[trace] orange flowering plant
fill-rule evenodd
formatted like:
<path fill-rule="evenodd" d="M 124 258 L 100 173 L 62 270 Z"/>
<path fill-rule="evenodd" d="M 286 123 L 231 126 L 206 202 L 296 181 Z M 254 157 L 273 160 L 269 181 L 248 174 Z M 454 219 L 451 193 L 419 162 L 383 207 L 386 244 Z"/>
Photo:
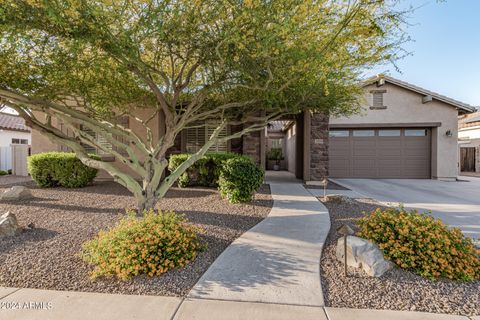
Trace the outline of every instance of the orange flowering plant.
<path fill-rule="evenodd" d="M 95 266 L 91 276 L 95 278 L 101 276 L 116 276 L 123 280 L 141 274 L 146 274 L 150 276 L 160 275 L 173 268 L 183 267 L 196 258 L 198 251 L 203 248 L 198 239 L 197 234 L 200 230 L 196 227 L 189 224 L 184 217 L 173 212 L 155 211 L 151 208 L 140 218 L 136 216 L 136 211 L 127 211 L 127 216 L 121 220 L 116 226 L 104 231 L 100 231 L 97 237 L 83 244 L 80 256 L 86 262 Z"/>
<path fill-rule="evenodd" d="M 379 208 L 368 215 L 359 220 L 359 236 L 370 240 L 377 244 L 384 254 L 385 258 L 390 260 L 402 268 L 411 270 L 415 273 L 432 279 L 442 277 L 458 280 L 470 281 L 480 279 L 480 250 L 475 248 L 472 239 L 465 237 L 458 228 L 448 228 L 441 220 L 433 218 L 430 213 L 419 213 L 415 210 L 407 211 L 402 207 L 398 209 L 390 208 L 383 210 Z"/>

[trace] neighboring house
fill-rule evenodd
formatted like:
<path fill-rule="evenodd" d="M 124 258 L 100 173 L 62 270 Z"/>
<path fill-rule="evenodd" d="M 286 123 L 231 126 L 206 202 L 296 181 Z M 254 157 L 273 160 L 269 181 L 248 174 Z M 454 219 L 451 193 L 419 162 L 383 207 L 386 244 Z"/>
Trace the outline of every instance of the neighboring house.
<path fill-rule="evenodd" d="M 480 173 L 480 112 L 470 114 L 459 117 L 459 131 L 458 138 L 459 136 L 460 168 L 461 172 L 473 172 Z"/>
<path fill-rule="evenodd" d="M 18 145 L 24 146 L 27 151 L 31 143 L 31 133 L 30 128 L 25 125 L 24 119 L 15 114 L 0 112 L 0 170 L 9 170 L 14 168 L 15 161 L 12 161 L 12 156 L 13 148 Z M 26 159 L 18 159 L 19 162 L 23 165 Z M 25 158 L 28 152 L 25 154 Z"/>
<path fill-rule="evenodd" d="M 323 114 L 306 111 L 296 116 L 286 117 L 272 124 L 265 129 L 212 147 L 210 152 L 235 152 L 249 155 L 266 169 L 267 151 L 273 146 L 280 146 L 284 151 L 284 167 L 308 183 L 314 184 L 328 176 L 332 177 L 369 178 L 421 178 L 456 179 L 458 172 L 457 121 L 458 115 L 470 113 L 475 110 L 471 106 L 387 76 L 380 75 L 366 80 L 363 84 L 365 90 L 366 102 L 360 113 L 349 117 L 329 117 Z M 206 128 L 198 127 L 185 130 L 178 136 L 170 153 L 195 152 L 202 146 L 215 126 L 207 121 Z M 34 130 L 32 149 L 33 153 L 64 149 L 53 144 Z M 150 124 L 154 139 L 158 139 L 165 130 L 163 115 L 159 114 Z M 122 124 L 141 135 L 145 134 L 133 118 L 122 118 Z M 135 115 L 141 119 L 147 119 L 151 114 L 150 110 L 139 109 Z M 232 126 L 225 129 L 223 135 L 241 130 L 240 126 Z M 115 161 L 113 157 L 103 155 L 106 160 Z M 64 130 L 61 124 L 57 124 L 58 129 Z"/>

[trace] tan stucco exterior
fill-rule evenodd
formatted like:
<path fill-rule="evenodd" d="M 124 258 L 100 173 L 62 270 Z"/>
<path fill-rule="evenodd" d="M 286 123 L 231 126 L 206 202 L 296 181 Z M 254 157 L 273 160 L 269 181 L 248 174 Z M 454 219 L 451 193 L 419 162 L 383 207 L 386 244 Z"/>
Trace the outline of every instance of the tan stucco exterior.
<path fill-rule="evenodd" d="M 32 132 L 32 145 L 31 150 L 32 154 L 54 151 L 69 151 L 66 147 L 53 143 L 49 138 L 42 134 L 37 130 L 33 129 Z M 153 139 L 158 140 L 164 129 L 162 115 L 156 115 L 148 124 L 152 131 Z M 146 137 L 146 130 L 138 121 L 130 117 L 129 120 L 129 128 L 139 136 L 143 138 Z M 135 113 L 136 117 L 143 120 L 149 118 L 152 114 L 152 110 L 146 109 L 137 109 Z M 97 180 L 112 180 L 111 176 L 107 173 L 101 170 L 97 176 Z M 113 158 L 116 166 L 134 175 L 127 166 L 116 159 Z M 65 132 L 66 129 L 62 128 L 57 122 L 56 119 L 52 119 L 52 124 L 57 128 Z M 40 119 L 45 116 L 38 112 L 37 111 L 36 117 Z M 143 160 L 139 153 L 139 159 Z M 70 137 L 71 135 L 67 132 Z"/>
<path fill-rule="evenodd" d="M 395 126 L 402 127 L 414 126 L 419 127 L 429 127 L 432 131 L 431 177 L 437 179 L 455 179 L 458 174 L 458 151 L 457 147 L 458 129 L 458 111 L 456 107 L 433 98 L 428 102 L 422 102 L 425 95 L 388 82 L 382 85 L 372 84 L 365 86 L 365 99 L 364 104 L 359 113 L 348 117 L 330 117 L 330 127 L 346 126 L 381 127 Z M 384 109 L 372 109 L 372 92 L 376 90 L 384 90 Z M 451 131 L 451 136 L 447 136 L 446 131 Z"/>

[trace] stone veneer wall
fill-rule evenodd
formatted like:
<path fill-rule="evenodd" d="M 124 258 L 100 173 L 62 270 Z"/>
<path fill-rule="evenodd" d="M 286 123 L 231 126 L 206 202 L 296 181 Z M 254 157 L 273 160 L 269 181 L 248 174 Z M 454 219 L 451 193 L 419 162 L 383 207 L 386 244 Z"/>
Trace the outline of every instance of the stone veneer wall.
<path fill-rule="evenodd" d="M 480 173 L 480 146 L 479 146 L 475 148 L 475 171 L 476 173 Z"/>
<path fill-rule="evenodd" d="M 311 115 L 310 132 L 310 176 L 308 180 L 315 181 L 320 181 L 327 177 L 328 177 L 328 160 L 329 162 L 328 153 L 328 134 L 329 116 L 322 113 L 314 113 Z"/>
<path fill-rule="evenodd" d="M 244 135 L 243 138 L 243 144 L 242 148 L 244 156 L 245 155 L 247 155 L 253 158 L 257 164 L 260 164 L 261 162 L 260 156 L 261 152 L 260 146 L 261 142 L 261 132 L 259 131 L 255 131 Z"/>

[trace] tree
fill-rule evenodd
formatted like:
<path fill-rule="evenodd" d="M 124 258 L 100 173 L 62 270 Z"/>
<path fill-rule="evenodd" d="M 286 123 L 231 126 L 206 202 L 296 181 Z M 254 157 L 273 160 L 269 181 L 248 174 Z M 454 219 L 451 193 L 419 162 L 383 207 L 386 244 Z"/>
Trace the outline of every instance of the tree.
<path fill-rule="evenodd" d="M 317 112 L 346 113 L 358 106 L 360 89 L 358 82 L 363 69 L 397 58 L 404 35 L 401 29 L 403 13 L 394 11 L 392 2 L 377 0 L 336 1 L 324 0 L 95 0 L 0 0 L 0 102 L 17 110 L 29 126 L 41 132 L 55 142 L 67 146 L 88 166 L 107 171 L 115 180 L 133 193 L 137 200 L 139 210 L 154 207 L 181 174 L 215 144 L 261 129 L 270 121 L 286 114 L 294 114 L 306 109 Z M 167 177 L 162 177 L 167 166 L 167 154 L 180 132 L 188 127 L 203 126 L 206 119 L 214 119 L 218 125 L 203 147 Z M 103 151 L 111 153 L 126 166 L 128 170 L 113 163 L 90 159 L 84 145 L 102 149 L 98 136 L 109 142 L 114 148 Z M 125 127 L 115 120 L 122 115 L 129 115 L 144 128 L 145 136 Z M 154 139 L 149 123 L 160 114 L 165 122 L 165 134 Z M 225 126 L 242 124 L 242 130 L 225 136 L 219 134 Z M 137 108 L 151 109 L 151 116 L 144 118 L 135 117 Z M 58 122 L 69 129 L 70 135 L 56 126 Z"/>

